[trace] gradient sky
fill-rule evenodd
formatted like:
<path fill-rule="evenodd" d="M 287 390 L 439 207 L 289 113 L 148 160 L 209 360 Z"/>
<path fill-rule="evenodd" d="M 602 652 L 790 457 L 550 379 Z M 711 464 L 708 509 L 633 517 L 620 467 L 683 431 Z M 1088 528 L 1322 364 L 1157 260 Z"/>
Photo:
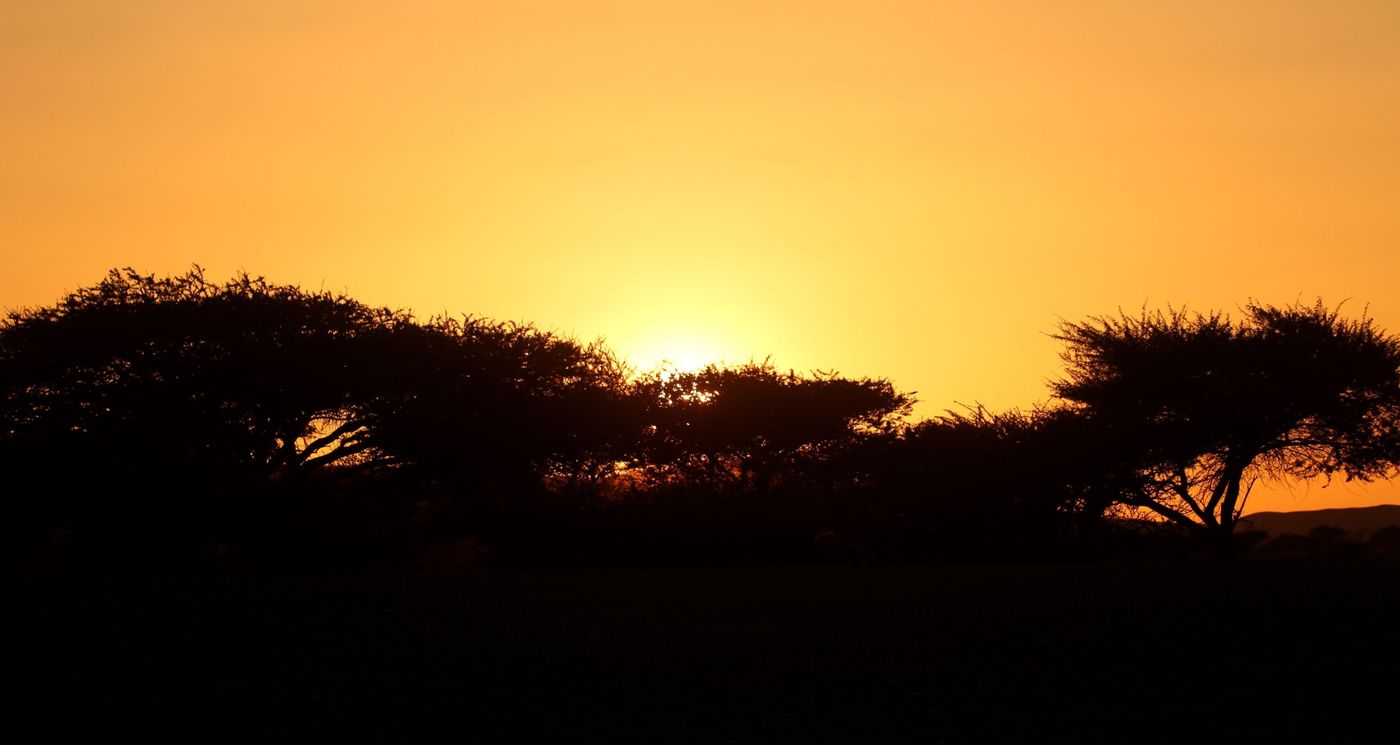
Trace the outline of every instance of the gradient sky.
<path fill-rule="evenodd" d="M 370 303 L 526 321 L 585 339 L 601 336 L 637 366 L 771 357 L 777 366 L 889 377 L 918 396 L 925 416 L 974 400 L 999 408 L 1037 403 L 1061 368 L 1051 333 L 1060 319 L 1170 303 L 1229 310 L 1252 298 L 1277 303 L 1324 298 L 1400 332 L 1400 3 L 1373 1 L 814 2 L 534 1 L 469 2 L 0 0 L 0 306 L 44 304 L 120 265 L 166 274 L 201 264 L 217 279 L 243 268 L 273 280 L 346 291 Z M 1400 501 L 1396 487 L 1333 486 L 1257 494 L 1249 508 L 1300 509 Z"/>

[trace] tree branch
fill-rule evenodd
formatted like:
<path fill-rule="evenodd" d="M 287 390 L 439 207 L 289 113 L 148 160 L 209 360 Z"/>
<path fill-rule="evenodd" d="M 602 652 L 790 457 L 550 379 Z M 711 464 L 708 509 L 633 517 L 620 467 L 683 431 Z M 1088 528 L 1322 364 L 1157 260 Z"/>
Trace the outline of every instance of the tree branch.
<path fill-rule="evenodd" d="M 362 428 L 361 422 L 353 418 L 345 421 L 329 433 L 308 444 L 298 455 L 299 461 L 305 464 L 317 452 L 340 439 L 350 431 Z"/>
<path fill-rule="evenodd" d="M 306 468 L 313 468 L 345 458 L 370 449 L 374 446 L 367 442 L 361 442 L 351 445 L 343 445 L 323 455 L 305 460 L 302 465 Z"/>

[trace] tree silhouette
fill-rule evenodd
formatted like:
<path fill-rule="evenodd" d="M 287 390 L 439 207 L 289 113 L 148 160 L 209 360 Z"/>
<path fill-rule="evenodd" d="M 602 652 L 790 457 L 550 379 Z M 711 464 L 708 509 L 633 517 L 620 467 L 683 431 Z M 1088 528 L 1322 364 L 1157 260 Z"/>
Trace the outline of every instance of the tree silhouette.
<path fill-rule="evenodd" d="M 1261 478 L 1383 478 L 1400 463 L 1400 340 L 1320 306 L 1247 306 L 1241 319 L 1173 310 L 1063 324 L 1068 375 L 1053 385 L 1060 402 L 1028 411 L 993 412 L 979 407 L 908 425 L 911 400 L 886 380 L 776 371 L 768 362 L 633 376 L 608 350 L 525 325 L 471 317 L 416 320 L 406 312 L 367 306 L 340 294 L 278 285 L 244 274 L 216 284 L 196 270 L 166 279 L 121 269 L 47 307 L 11 311 L 0 323 L 0 469 L 6 476 L 0 539 L 11 558 L 36 546 L 59 545 L 81 565 L 191 565 L 230 558 L 248 565 L 366 567 L 430 556 L 499 562 L 780 562 L 838 556 L 897 561 L 1044 556 L 1099 528 L 1105 511 L 1143 510 L 1215 538 L 1226 549 L 1252 483 Z"/>
<path fill-rule="evenodd" d="M 367 307 L 342 295 L 274 285 L 243 273 L 225 284 L 210 283 L 198 268 L 184 275 L 164 278 L 113 270 L 101 283 L 74 292 L 52 307 L 13 311 L 0 326 L 0 415 L 7 425 L 0 435 L 0 456 L 18 489 L 9 506 L 25 514 L 17 523 L 120 543 L 134 549 L 167 541 L 221 543 L 242 525 L 276 523 L 277 506 L 263 502 L 273 485 L 302 480 L 334 466 L 339 473 L 384 467 L 393 459 L 367 439 L 367 405 L 387 390 L 379 367 L 392 336 L 413 325 L 407 314 Z"/>
<path fill-rule="evenodd" d="M 552 501 L 586 499 L 635 447 L 641 426 L 639 410 L 628 388 L 625 368 L 601 344 L 583 345 L 527 325 L 473 318 L 459 319 L 437 318 L 397 337 L 398 347 L 388 361 L 391 394 L 378 396 L 367 406 L 368 442 L 393 457 L 403 478 L 428 494 L 421 520 L 443 541 L 455 534 L 518 534 L 531 529 L 521 521 L 542 520 L 541 509 L 564 509 Z"/>
<path fill-rule="evenodd" d="M 343 525 L 325 511 L 367 504 L 366 519 L 405 523 L 412 517 L 439 532 L 463 531 L 462 519 L 481 518 L 484 498 L 521 501 L 552 492 L 544 487 L 594 480 L 634 449 L 641 421 L 622 368 L 601 345 L 586 346 L 522 325 L 440 318 L 419 324 L 407 313 L 366 306 L 342 295 L 277 285 L 243 274 L 224 284 L 212 283 L 196 270 L 167 279 L 120 270 L 48 307 L 14 311 L 0 325 L 0 461 L 15 488 L 6 504 L 11 543 L 58 533 L 111 557 L 131 551 L 198 554 L 218 545 L 295 542 L 320 525 Z M 351 479 L 377 479 L 375 489 L 343 483 Z"/>
<path fill-rule="evenodd" d="M 899 557 L 957 558 L 1043 555 L 1074 533 L 1098 527 L 1098 519 L 1109 506 L 1135 490 L 1140 477 L 1129 467 L 1121 445 L 1067 408 L 1045 408 L 996 412 L 979 405 L 915 423 L 897 437 L 872 440 L 850 467 L 866 485 L 864 515 L 876 537 L 864 540 L 877 551 L 891 552 Z"/>
<path fill-rule="evenodd" d="M 55 307 L 11 313 L 0 330 L 0 366 L 12 432 L 57 425 L 64 437 L 80 438 L 121 426 L 124 440 L 152 438 L 143 461 L 177 458 L 208 460 L 209 465 L 272 472 L 329 465 L 367 452 L 359 406 L 377 390 L 379 381 L 365 379 L 365 364 L 377 358 L 370 344 L 376 336 L 410 324 L 407 315 L 366 307 L 344 296 L 273 285 L 245 274 L 222 286 L 206 281 L 200 271 L 162 279 L 115 270 L 101 283 L 68 296 Z"/>
<path fill-rule="evenodd" d="M 780 372 L 766 362 L 732 367 L 710 366 L 695 372 L 656 374 L 636 382 L 636 388 L 649 406 L 647 434 L 641 455 L 645 464 L 654 468 L 662 478 L 728 482 L 753 489 L 764 489 L 825 461 L 860 436 L 890 431 L 912 405 L 912 399 L 897 392 L 887 380 L 843 378 L 835 374 L 818 372 L 809 377 Z"/>
<path fill-rule="evenodd" d="M 633 380 L 629 406 L 640 407 L 641 434 L 601 508 L 581 514 L 583 543 L 577 553 L 606 564 L 738 564 L 810 563 L 831 555 L 822 543 L 849 524 L 848 506 L 859 504 L 857 453 L 873 439 L 890 439 L 911 402 L 886 380 L 844 378 L 833 373 L 780 372 L 767 362 L 728 367 L 713 365 L 698 371 L 656 371 Z"/>
<path fill-rule="evenodd" d="M 1226 545 L 1254 482 L 1261 478 L 1304 478 L 1336 475 L 1365 480 L 1387 476 L 1395 470 L 1400 439 L 1400 341 L 1376 328 L 1369 319 L 1348 320 L 1321 305 L 1281 307 L 1249 304 L 1238 322 L 1221 313 L 1200 314 L 1177 310 L 1096 318 L 1062 325 L 1056 338 L 1066 343 L 1067 377 L 1053 384 L 1053 391 L 1094 427 L 1134 451 L 1133 464 L 1143 478 L 1142 486 L 1123 502 L 1212 535 Z"/>

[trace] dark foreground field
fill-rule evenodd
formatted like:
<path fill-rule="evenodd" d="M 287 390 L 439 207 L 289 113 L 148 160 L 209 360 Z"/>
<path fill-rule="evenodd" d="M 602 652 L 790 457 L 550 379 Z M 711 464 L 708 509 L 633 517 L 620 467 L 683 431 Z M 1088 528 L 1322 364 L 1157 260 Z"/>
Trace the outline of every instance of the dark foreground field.
<path fill-rule="evenodd" d="M 4 704 L 22 740 L 265 740 L 338 738 L 344 740 L 753 742 L 1396 742 L 1400 561 L 1374 558 L 1106 565 L 476 573 L 447 576 L 199 581 L 138 579 L 11 585 L 6 596 L 3 670 L 20 691 Z"/>

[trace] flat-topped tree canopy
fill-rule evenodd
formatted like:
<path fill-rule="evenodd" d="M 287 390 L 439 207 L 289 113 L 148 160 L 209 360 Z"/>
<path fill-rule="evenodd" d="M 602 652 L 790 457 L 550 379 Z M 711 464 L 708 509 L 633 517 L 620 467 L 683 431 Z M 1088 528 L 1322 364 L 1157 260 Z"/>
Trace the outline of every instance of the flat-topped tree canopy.
<path fill-rule="evenodd" d="M 1053 383 L 1054 393 L 1094 423 L 1134 445 L 1135 467 L 1149 477 L 1142 491 L 1126 501 L 1171 520 L 1229 536 L 1255 480 L 1343 475 L 1348 479 L 1370 480 L 1392 476 L 1400 459 L 1400 340 L 1376 327 L 1370 318 L 1348 319 L 1321 303 L 1280 307 L 1250 303 L 1238 321 L 1221 312 L 1197 313 L 1178 308 L 1063 323 L 1055 337 L 1065 343 L 1066 378 Z"/>
<path fill-rule="evenodd" d="M 46 307 L 13 310 L 0 321 L 0 466 L 12 487 L 3 526 L 27 540 L 57 531 L 129 545 L 175 541 L 225 544 L 236 527 L 276 523 L 272 513 L 315 491 L 308 482 L 370 477 L 439 483 L 450 497 L 473 498 L 507 481 L 517 491 L 557 472 L 613 462 L 617 456 L 600 450 L 621 448 L 630 420 L 612 414 L 626 381 L 615 359 L 598 345 L 587 346 L 527 326 L 476 319 L 416 321 L 408 312 L 367 306 L 343 294 L 276 284 L 245 274 L 213 283 L 197 268 L 180 276 L 158 277 L 120 269 Z M 385 495 L 410 494 L 408 489 L 383 489 Z"/>
<path fill-rule="evenodd" d="M 728 475 L 751 484 L 765 483 L 799 470 L 798 464 L 809 466 L 869 434 L 895 431 L 911 408 L 913 398 L 897 391 L 887 379 L 845 378 L 833 372 L 817 371 L 807 375 L 780 371 L 767 361 L 736 366 L 709 365 L 699 370 L 642 376 L 634 386 L 648 406 L 649 427 L 640 452 L 642 460 L 671 475 L 682 473 L 711 477 Z"/>
<path fill-rule="evenodd" d="M 162 278 L 114 269 L 99 283 L 73 292 L 51 307 L 13 311 L 0 325 L 0 388 L 13 435 L 30 444 L 44 442 L 75 457 L 146 475 L 178 465 L 219 468 L 225 477 L 260 476 L 367 456 L 371 448 L 363 439 L 363 406 L 381 390 L 380 361 L 385 337 L 413 323 L 406 313 L 367 306 L 341 294 L 270 283 L 243 273 L 224 283 L 210 282 L 198 267 L 183 275 Z"/>

